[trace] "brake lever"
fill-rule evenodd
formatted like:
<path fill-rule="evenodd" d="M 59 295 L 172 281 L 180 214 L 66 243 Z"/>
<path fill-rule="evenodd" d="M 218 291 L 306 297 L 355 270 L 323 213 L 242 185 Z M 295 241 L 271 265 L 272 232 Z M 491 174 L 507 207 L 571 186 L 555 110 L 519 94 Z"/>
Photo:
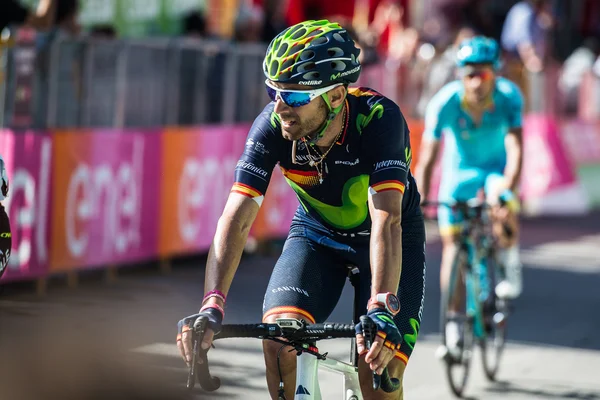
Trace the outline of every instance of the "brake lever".
<path fill-rule="evenodd" d="M 375 334 L 376 328 L 374 322 L 370 318 L 365 315 L 361 315 L 360 320 L 362 329 L 362 333 L 365 340 L 365 345 L 368 351 L 371 348 Z M 378 390 L 381 384 L 381 377 L 373 370 L 373 390 Z"/>
<path fill-rule="evenodd" d="M 198 373 L 198 367 L 201 362 L 207 362 L 207 351 L 202 356 L 201 351 L 201 341 L 204 335 L 208 321 L 207 317 L 201 316 L 194 323 L 192 330 L 192 341 L 193 347 L 192 362 L 189 368 L 188 377 L 186 386 L 188 390 L 192 390 L 195 385 Z"/>

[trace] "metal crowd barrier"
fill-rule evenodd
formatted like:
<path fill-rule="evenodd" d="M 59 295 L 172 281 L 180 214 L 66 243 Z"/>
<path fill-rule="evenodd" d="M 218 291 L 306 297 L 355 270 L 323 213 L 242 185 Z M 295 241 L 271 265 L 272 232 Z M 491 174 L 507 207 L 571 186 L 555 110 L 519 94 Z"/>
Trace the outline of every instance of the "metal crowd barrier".
<path fill-rule="evenodd" d="M 179 38 L 120 40 L 106 40 L 90 38 L 77 39 L 57 38 L 45 46 L 17 39 L 16 44 L 1 51 L 0 65 L 0 126 L 39 128 L 104 127 L 109 128 L 179 126 L 252 121 L 268 101 L 263 84 L 262 61 L 265 50 L 265 45 L 236 44 L 222 41 Z M 406 116 L 423 117 L 415 111 L 421 94 L 420 85 L 411 75 L 412 66 L 382 62 L 364 69 L 361 80 L 390 97 L 400 104 Z M 563 108 L 556 81 L 560 70 L 556 65 L 539 74 L 530 74 L 527 80 L 527 111 L 560 115 Z M 584 112 L 591 100 L 595 107 L 600 96 L 600 78 L 594 77 L 586 80 L 581 90 L 585 95 L 578 101 Z"/>
<path fill-rule="evenodd" d="M 268 101 L 263 85 L 262 62 L 265 50 L 263 45 L 239 45 L 218 41 L 177 39 L 127 40 L 85 39 L 56 39 L 51 45 L 35 50 L 34 71 L 30 81 L 24 83 L 31 91 L 31 126 L 37 128 L 102 127 L 151 127 L 171 125 L 194 125 L 210 123 L 230 123 L 250 121 L 257 115 Z M 0 90 L 0 103 L 4 116 L 4 125 L 13 126 L 16 100 L 19 96 L 17 69 L 22 68 L 18 46 L 5 50 L 5 90 Z"/>

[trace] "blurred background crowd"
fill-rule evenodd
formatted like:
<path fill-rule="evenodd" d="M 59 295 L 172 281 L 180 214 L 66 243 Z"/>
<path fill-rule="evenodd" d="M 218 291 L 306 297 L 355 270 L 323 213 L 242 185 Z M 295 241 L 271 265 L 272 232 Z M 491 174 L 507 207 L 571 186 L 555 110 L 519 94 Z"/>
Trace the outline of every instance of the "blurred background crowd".
<path fill-rule="evenodd" d="M 6 79 L 2 96 L 4 125 L 30 124 L 38 127 L 155 125 L 250 121 L 264 102 L 260 65 L 266 44 L 285 27 L 306 19 L 328 18 L 339 22 L 353 33 L 362 48 L 363 66 L 378 70 L 379 82 L 365 81 L 398 101 L 407 115 L 422 118 L 427 101 L 445 83 L 454 78 L 454 49 L 459 41 L 475 34 L 482 34 L 498 39 L 504 51 L 503 74 L 517 82 L 526 95 L 528 110 L 596 118 L 600 107 L 588 82 L 596 82 L 600 72 L 600 2 L 592 0 L 184 0 L 6 0 L 2 18 L 9 18 L 0 27 L 12 26 L 2 34 L 4 46 L 28 47 L 29 57 L 17 57 L 5 52 Z M 18 65 L 34 63 L 30 76 L 19 71 Z M 34 39 L 25 33 L 24 26 L 38 29 Z M 12 97 L 30 92 L 29 103 Z M 251 103 L 258 107 L 240 107 Z"/>

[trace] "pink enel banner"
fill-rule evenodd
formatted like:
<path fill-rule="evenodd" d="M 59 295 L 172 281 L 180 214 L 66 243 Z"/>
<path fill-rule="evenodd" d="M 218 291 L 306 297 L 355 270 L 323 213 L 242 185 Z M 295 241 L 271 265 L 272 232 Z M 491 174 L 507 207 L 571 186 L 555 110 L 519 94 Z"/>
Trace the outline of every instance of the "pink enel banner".
<path fill-rule="evenodd" d="M 574 119 L 561 121 L 560 126 L 560 133 L 562 141 L 565 144 L 566 150 L 574 166 L 590 164 L 600 164 L 600 121 L 593 121 L 578 120 Z"/>
<path fill-rule="evenodd" d="M 524 148 L 523 173 L 521 183 L 521 195 L 524 201 L 540 198 L 557 191 L 576 184 L 577 180 L 574 169 L 560 138 L 558 124 L 554 119 L 546 115 L 537 115 L 533 114 L 524 117 Z"/>
<path fill-rule="evenodd" d="M 162 135 L 161 202 L 159 253 L 162 257 L 208 250 L 214 237 L 218 221 L 223 211 L 233 183 L 236 164 L 244 150 L 248 131 L 251 125 L 243 124 L 210 126 L 187 128 L 167 128 Z M 288 186 L 279 170 L 276 166 L 263 203 L 251 230 L 251 236 L 263 238 L 285 236 L 298 202 L 292 189 Z"/>
<path fill-rule="evenodd" d="M 47 275 L 49 256 L 50 208 L 51 196 L 52 140 L 50 135 L 45 132 L 0 130 L 0 153 L 5 161 L 9 182 L 9 193 L 7 199 L 3 202 L 10 219 L 12 235 L 12 248 L 9 263 L 7 270 L 2 278 L 2 282 L 30 279 Z"/>
<path fill-rule="evenodd" d="M 96 130 L 92 131 L 72 131 L 54 132 L 54 194 L 52 233 L 51 272 L 78 268 L 105 267 L 110 264 L 125 264 L 155 258 L 158 253 L 159 209 L 161 175 L 160 131 L 109 131 Z"/>
<path fill-rule="evenodd" d="M 161 145 L 161 198 L 159 253 L 162 257 L 178 254 L 192 253 L 207 250 L 212 242 L 215 232 L 218 220 L 221 215 L 234 180 L 234 169 L 243 149 L 249 125 L 240 125 L 166 128 L 162 134 Z"/>

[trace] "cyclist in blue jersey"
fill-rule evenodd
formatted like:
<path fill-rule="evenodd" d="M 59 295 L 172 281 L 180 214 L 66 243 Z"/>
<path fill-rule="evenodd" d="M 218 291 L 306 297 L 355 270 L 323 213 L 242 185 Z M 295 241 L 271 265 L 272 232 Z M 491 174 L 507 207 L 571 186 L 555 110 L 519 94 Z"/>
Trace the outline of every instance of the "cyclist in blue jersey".
<path fill-rule="evenodd" d="M 491 211 L 494 218 L 494 232 L 498 235 L 502 248 L 501 261 L 505 268 L 506 278 L 495 287 L 498 297 L 513 299 L 520 295 L 522 288 L 516 212 L 518 207 L 515 194 L 521 173 L 522 157 L 522 125 L 523 99 L 520 91 L 514 83 L 496 75 L 499 64 L 499 46 L 495 40 L 478 36 L 463 41 L 457 52 L 457 64 L 461 78 L 446 85 L 434 96 L 427 107 L 424 134 L 417 176 L 424 202 L 428 197 L 433 170 L 440 147 L 440 140 L 444 137 L 442 172 L 438 197 L 440 202 L 465 201 L 477 196 L 483 187 L 488 202 L 497 206 Z M 447 207 L 439 207 L 438 212 L 439 227 L 443 243 L 443 248 L 440 283 L 442 290 L 447 287 L 452 263 L 457 250 L 457 240 L 463 216 Z M 460 335 L 457 324 L 450 323 L 447 327 L 447 350 L 456 350 Z M 504 224 L 510 226 L 513 234 L 507 238 L 503 228 Z"/>
<path fill-rule="evenodd" d="M 350 88 L 360 75 L 359 51 L 347 31 L 338 24 L 323 20 L 305 22 L 292 26 L 275 37 L 268 48 L 263 65 L 266 88 L 271 100 L 251 126 L 244 151 L 235 169 L 235 180 L 207 259 L 204 300 L 199 313 L 180 320 L 177 345 L 187 363 L 191 356 L 190 326 L 199 315 L 208 316 L 213 333 L 218 331 L 223 319 L 225 302 L 251 226 L 259 210 L 274 168 L 278 166 L 300 202 L 281 255 L 274 267 L 263 303 L 263 322 L 274 322 L 279 318 L 295 318 L 311 323 L 325 322 L 337 304 L 348 275 L 349 263 L 360 269 L 359 312 L 369 317 L 379 327 L 375 343 L 367 352 L 362 335 L 356 334 L 360 354 L 359 373 L 364 399 L 402 400 L 402 390 L 389 394 L 372 390 L 372 370 L 381 373 L 386 365 L 391 376 L 401 379 L 419 332 L 423 306 L 425 275 L 424 246 L 425 234 L 419 194 L 410 170 L 411 152 L 408 127 L 399 107 L 392 101 L 368 87 Z M 264 348 L 268 388 L 272 398 L 277 399 L 280 380 L 279 365 L 287 399 L 293 399 L 295 391 L 295 354 L 280 350 L 282 345 L 265 340 Z M 202 344 L 207 349 L 212 339 L 211 333 Z"/>

